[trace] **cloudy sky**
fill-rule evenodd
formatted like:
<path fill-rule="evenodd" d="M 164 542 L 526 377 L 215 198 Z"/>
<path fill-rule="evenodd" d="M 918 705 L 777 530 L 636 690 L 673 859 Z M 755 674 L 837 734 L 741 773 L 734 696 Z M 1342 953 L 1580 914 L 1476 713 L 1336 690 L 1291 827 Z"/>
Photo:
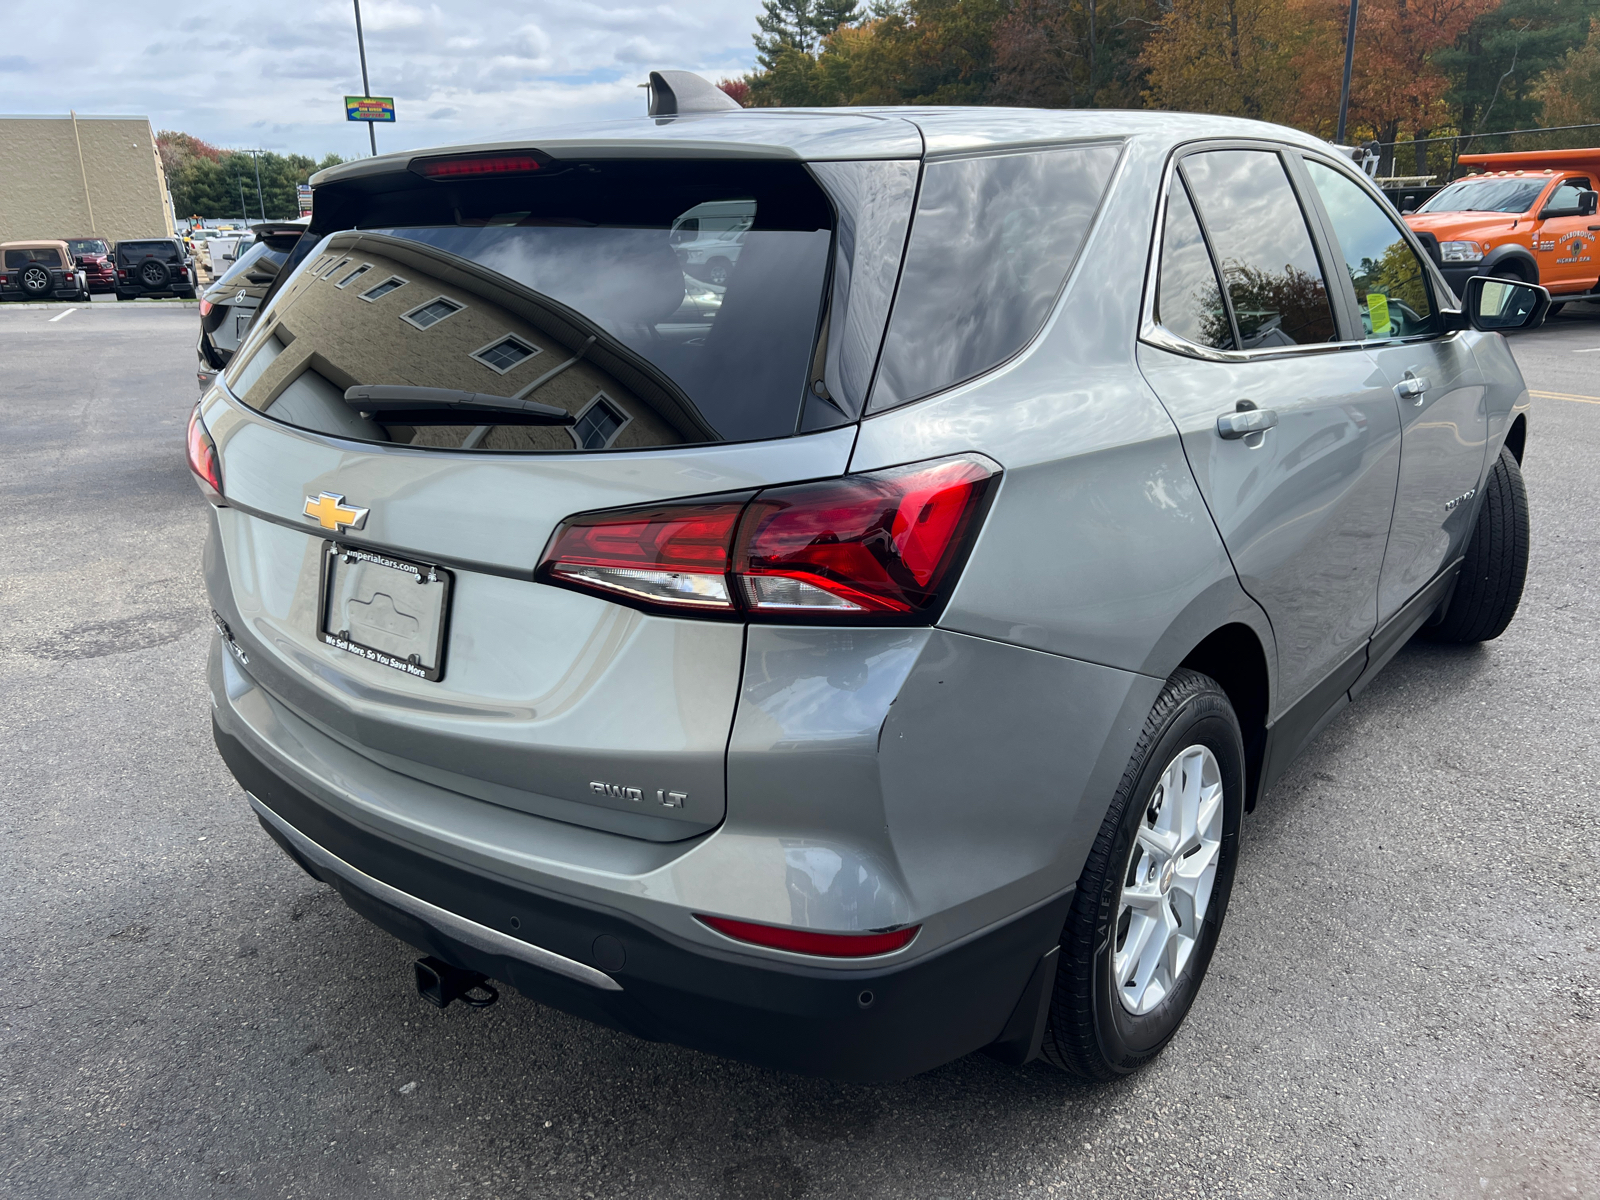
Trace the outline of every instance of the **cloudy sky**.
<path fill-rule="evenodd" d="M 243 0 L 199 6 L 136 0 L 0 0 L 0 113 L 146 114 L 157 129 L 183 130 L 219 146 L 353 156 L 368 153 L 365 125 L 345 122 L 342 97 L 362 91 L 351 0 Z M 688 3 L 628 3 L 624 0 L 542 0 L 538 4 L 490 0 L 360 0 L 372 93 L 395 97 L 398 122 L 377 127 L 380 152 L 483 138 L 579 119 L 643 114 L 643 93 L 637 86 L 650 68 L 694 69 L 714 80 L 741 74 L 753 67 L 752 35 L 760 0 L 692 0 Z"/>

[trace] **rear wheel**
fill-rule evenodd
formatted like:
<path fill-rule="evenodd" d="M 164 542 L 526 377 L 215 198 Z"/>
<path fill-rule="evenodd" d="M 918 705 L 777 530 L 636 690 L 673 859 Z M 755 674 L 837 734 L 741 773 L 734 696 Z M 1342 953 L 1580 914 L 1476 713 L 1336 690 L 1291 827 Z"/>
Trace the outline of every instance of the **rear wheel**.
<path fill-rule="evenodd" d="M 44 298 L 49 293 L 51 280 L 50 273 L 46 268 L 31 264 L 19 274 L 19 283 L 27 300 Z"/>
<path fill-rule="evenodd" d="M 1565 308 L 1565 302 L 1557 302 L 1552 304 L 1547 311 L 1547 319 L 1556 316 Z"/>
<path fill-rule="evenodd" d="M 1061 941 L 1060 961 L 1042 1051 L 1047 1060 L 1084 1080 L 1108 1080 L 1133 1072 L 1156 1055 L 1175 1034 L 1193 1002 L 1212 955 L 1227 904 L 1237 860 L 1245 778 L 1242 734 L 1230 700 L 1213 679 L 1182 669 L 1169 680 L 1153 708 L 1082 873 Z"/>
<path fill-rule="evenodd" d="M 1503 448 L 1483 487 L 1485 492 L 1452 598 L 1442 619 L 1424 632 L 1434 640 L 1463 643 L 1480 642 L 1494 639 L 1504 632 L 1517 611 L 1525 580 L 1530 544 L 1528 504 L 1519 464 L 1508 448 Z"/>
<path fill-rule="evenodd" d="M 142 283 L 149 289 L 158 289 L 164 287 L 171 277 L 171 272 L 166 264 L 156 260 L 148 260 L 142 264 L 139 270 L 139 277 Z"/>

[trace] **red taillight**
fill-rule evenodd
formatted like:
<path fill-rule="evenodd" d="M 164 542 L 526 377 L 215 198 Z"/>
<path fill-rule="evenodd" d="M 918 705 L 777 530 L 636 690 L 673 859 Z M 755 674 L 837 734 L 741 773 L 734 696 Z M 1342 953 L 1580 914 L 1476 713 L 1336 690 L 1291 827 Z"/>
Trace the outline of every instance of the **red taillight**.
<path fill-rule="evenodd" d="M 442 158 L 413 160 L 409 166 L 412 171 L 426 178 L 437 179 L 473 178 L 494 175 L 523 174 L 540 170 L 548 159 L 531 153 L 490 153 Z"/>
<path fill-rule="evenodd" d="M 209 299 L 201 298 L 199 302 L 199 312 L 200 316 L 204 317 L 209 314 L 213 306 Z"/>
<path fill-rule="evenodd" d="M 541 564 L 540 575 L 547 580 L 649 603 L 689 609 L 731 611 L 735 608 L 727 581 L 729 550 L 744 502 L 647 507 L 581 515 L 563 522 Z"/>
<path fill-rule="evenodd" d="M 553 536 L 535 575 L 540 581 L 596 592 L 641 607 L 790 621 L 812 619 L 905 623 L 932 618 L 966 558 L 999 472 L 978 456 L 962 456 L 903 468 L 763 491 L 748 501 L 688 502 L 584 514 L 567 519 Z"/>
<path fill-rule="evenodd" d="M 772 948 L 813 955 L 840 958 L 855 958 L 884 954 L 901 948 L 910 943 L 921 927 L 913 926 L 891 931 L 854 934 L 822 933 L 793 927 L 773 926 L 720 917 L 696 914 L 697 919 L 716 931 L 734 939 Z"/>
<path fill-rule="evenodd" d="M 753 610 L 915 613 L 935 603 L 956 550 L 960 549 L 993 472 L 977 460 L 963 458 L 763 492 L 752 503 L 742 525 L 735 560 L 745 603 Z"/>
<path fill-rule="evenodd" d="M 189 467 L 196 477 L 201 489 L 213 503 L 221 504 L 223 497 L 222 477 L 216 447 L 201 419 L 201 406 L 197 403 L 190 417 L 187 433 L 187 455 Z"/>

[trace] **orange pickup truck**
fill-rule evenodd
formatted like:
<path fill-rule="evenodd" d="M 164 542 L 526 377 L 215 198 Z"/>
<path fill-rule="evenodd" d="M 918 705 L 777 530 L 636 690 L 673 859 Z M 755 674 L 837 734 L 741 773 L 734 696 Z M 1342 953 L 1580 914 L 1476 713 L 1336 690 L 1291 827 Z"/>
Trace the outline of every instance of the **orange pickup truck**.
<path fill-rule="evenodd" d="M 1474 274 L 1506 277 L 1543 285 L 1553 296 L 1552 315 L 1567 300 L 1600 299 L 1600 232 L 1596 185 L 1600 180 L 1600 148 L 1462 155 L 1458 161 L 1474 172 L 1445 187 L 1403 220 L 1426 241 L 1437 241 L 1439 265 L 1457 294 Z"/>

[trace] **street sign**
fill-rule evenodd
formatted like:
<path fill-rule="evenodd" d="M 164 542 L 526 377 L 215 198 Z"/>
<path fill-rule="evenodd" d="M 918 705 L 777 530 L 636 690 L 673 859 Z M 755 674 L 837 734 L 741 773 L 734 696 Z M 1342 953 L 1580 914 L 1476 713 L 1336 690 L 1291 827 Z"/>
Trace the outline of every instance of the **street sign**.
<path fill-rule="evenodd" d="M 345 96 L 345 104 L 348 121 L 360 121 L 393 123 L 396 119 L 393 97 Z"/>

